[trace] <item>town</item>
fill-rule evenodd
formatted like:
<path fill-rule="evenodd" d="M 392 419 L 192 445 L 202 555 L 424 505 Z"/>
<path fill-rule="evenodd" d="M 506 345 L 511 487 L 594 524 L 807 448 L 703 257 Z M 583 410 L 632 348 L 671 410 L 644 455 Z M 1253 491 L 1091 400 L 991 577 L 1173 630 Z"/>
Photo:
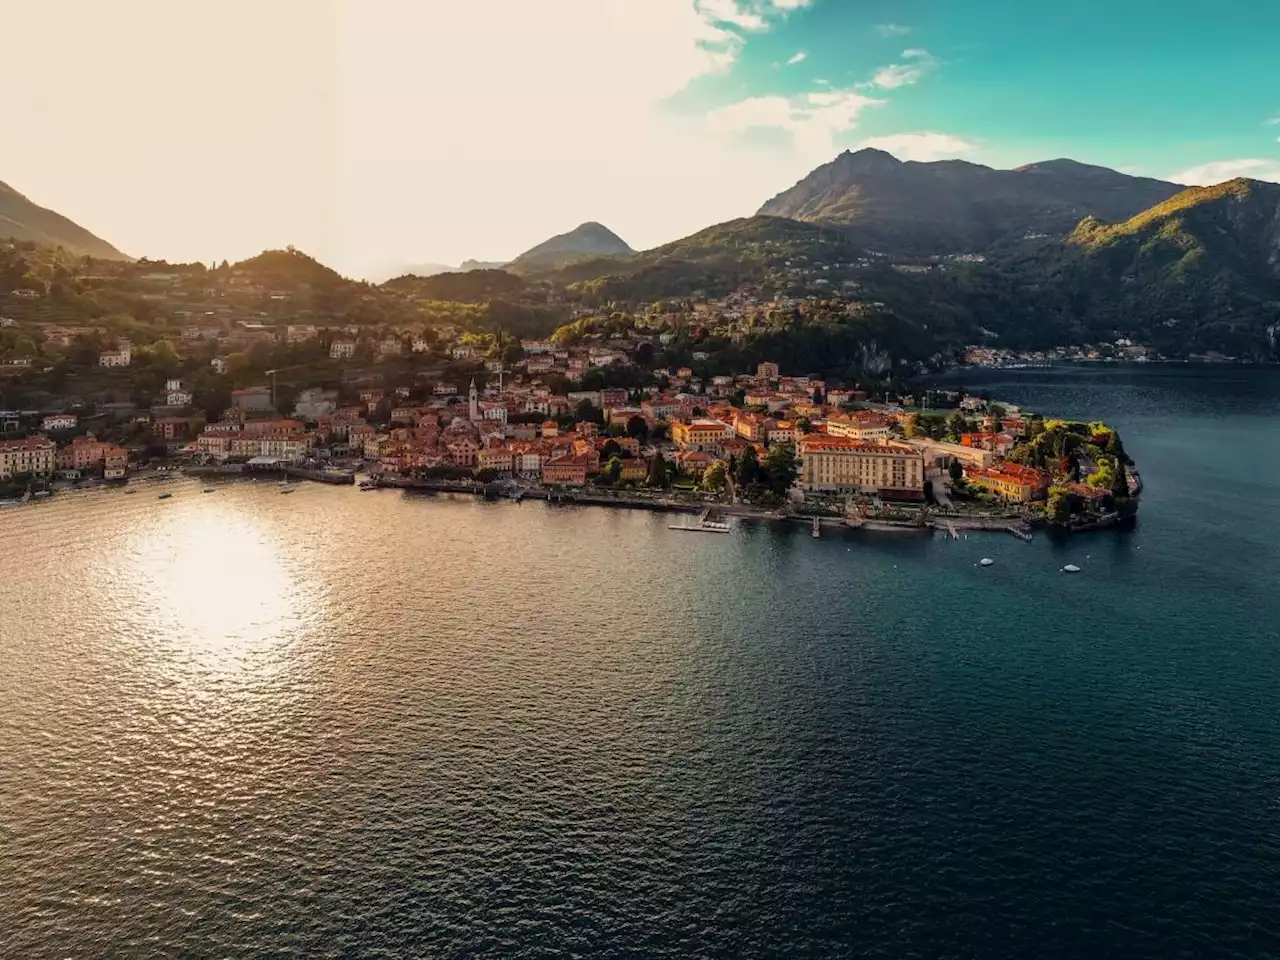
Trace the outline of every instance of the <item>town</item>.
<path fill-rule="evenodd" d="M 347 482 L 365 474 L 365 485 L 480 490 L 549 497 L 588 492 L 622 503 L 716 506 L 762 515 L 842 519 L 854 525 L 922 526 L 931 516 L 1017 524 L 1040 521 L 1079 526 L 1111 522 L 1132 513 L 1139 482 L 1115 432 L 1103 424 L 1070 424 L 1024 413 L 1013 406 L 951 390 L 872 395 L 869 391 L 787 371 L 767 360 L 742 373 L 702 375 L 691 366 L 644 366 L 675 335 L 670 329 L 577 325 L 572 336 L 522 340 L 460 332 L 444 341 L 435 330 L 371 340 L 369 328 L 292 324 L 248 330 L 255 342 L 319 346 L 337 365 L 375 358 L 338 387 L 299 383 L 296 370 L 271 368 L 261 383 L 230 389 L 218 419 L 207 420 L 184 377 L 167 377 L 150 396 L 140 397 L 140 379 L 127 381 L 136 400 L 104 400 L 67 409 L 0 411 L 0 481 L 10 499 L 84 482 L 120 482 L 173 467 L 204 476 L 280 472 L 302 478 Z M 246 331 L 184 329 L 183 342 L 210 353 L 207 376 L 223 377 L 237 360 L 215 352 Z M 96 356 L 100 370 L 126 378 L 137 356 L 129 339 L 118 337 Z M 47 325 L 43 336 L 71 350 L 97 331 Z M 418 362 L 383 369 L 379 363 L 408 357 Z"/>

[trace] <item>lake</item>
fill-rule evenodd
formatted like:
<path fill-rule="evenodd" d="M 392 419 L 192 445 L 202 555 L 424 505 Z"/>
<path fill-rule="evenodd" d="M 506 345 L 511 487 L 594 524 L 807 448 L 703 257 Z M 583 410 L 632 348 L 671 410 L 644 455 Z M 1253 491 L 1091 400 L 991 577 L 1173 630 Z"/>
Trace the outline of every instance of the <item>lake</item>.
<path fill-rule="evenodd" d="M 305 485 L 288 497 L 266 483 L 140 485 L 139 494 L 94 490 L 0 512 L 0 956 L 333 956 L 1276 957 L 1280 946 L 1280 371 L 1152 365 L 963 373 L 967 386 L 1048 414 L 1104 418 L 1118 426 L 1146 484 L 1137 529 L 1023 543 L 1005 535 L 866 534 L 742 524 L 729 536 L 689 537 L 662 515 Z"/>

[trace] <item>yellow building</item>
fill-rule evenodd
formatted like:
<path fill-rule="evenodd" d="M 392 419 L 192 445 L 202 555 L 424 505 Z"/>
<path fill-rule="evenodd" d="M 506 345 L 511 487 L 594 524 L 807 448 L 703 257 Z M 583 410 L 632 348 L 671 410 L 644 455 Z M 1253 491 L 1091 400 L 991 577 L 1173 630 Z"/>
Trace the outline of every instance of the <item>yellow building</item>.
<path fill-rule="evenodd" d="M 53 473 L 55 467 L 56 443 L 43 437 L 30 437 L 25 439 L 0 441 L 0 479 L 7 479 L 16 475 L 47 475 Z"/>
<path fill-rule="evenodd" d="M 924 460 L 921 453 L 909 446 L 883 443 L 869 443 L 842 437 L 822 436 L 806 436 L 799 441 L 798 450 L 801 462 L 799 482 L 803 489 L 816 491 L 880 493 L 900 498 L 918 499 L 924 496 Z"/>
<path fill-rule="evenodd" d="M 696 419 L 689 423 L 677 422 L 671 424 L 671 438 L 680 451 L 701 450 L 718 455 L 723 448 L 724 442 L 732 438 L 734 434 L 733 426 L 722 421 L 707 419 Z"/>

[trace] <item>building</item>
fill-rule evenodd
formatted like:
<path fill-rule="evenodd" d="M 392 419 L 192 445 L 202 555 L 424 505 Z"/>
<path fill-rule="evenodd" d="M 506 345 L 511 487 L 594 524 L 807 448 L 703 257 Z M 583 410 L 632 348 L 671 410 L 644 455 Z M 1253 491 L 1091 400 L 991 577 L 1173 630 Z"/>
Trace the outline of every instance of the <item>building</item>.
<path fill-rule="evenodd" d="M 211 367 L 215 373 L 221 375 L 226 373 L 228 368 L 228 364 L 225 358 L 216 357 L 211 359 L 210 364 Z"/>
<path fill-rule="evenodd" d="M 620 469 L 619 482 L 629 482 L 642 483 L 648 477 L 648 465 L 644 460 L 637 457 L 620 458 Z"/>
<path fill-rule="evenodd" d="M 266 386 L 256 386 L 232 391 L 231 399 L 233 409 L 251 412 L 268 412 L 273 411 L 272 393 L 270 388 Z"/>
<path fill-rule="evenodd" d="M 757 365 L 756 378 L 762 380 L 775 380 L 779 378 L 780 374 L 780 369 L 778 363 L 768 362 L 763 362 Z"/>
<path fill-rule="evenodd" d="M 473 377 L 470 383 L 469 392 L 469 418 L 470 422 L 475 423 L 482 419 L 479 406 L 479 396 L 477 386 Z"/>
<path fill-rule="evenodd" d="M 30 437 L 25 439 L 0 441 L 0 479 L 7 479 L 19 475 L 33 475 L 46 476 L 53 473 L 55 466 L 56 443 L 43 437 Z"/>
<path fill-rule="evenodd" d="M 990 467 L 995 459 L 994 453 L 981 448 L 923 438 L 914 438 L 906 442 L 923 452 L 932 465 L 948 466 L 953 460 L 958 461 L 966 467 Z"/>
<path fill-rule="evenodd" d="M 164 417 L 155 420 L 152 427 L 154 435 L 158 438 L 168 442 L 179 441 L 187 437 L 190 426 L 190 419 L 182 417 Z"/>
<path fill-rule="evenodd" d="M 127 474 L 128 466 L 128 455 L 125 449 L 113 444 L 106 447 L 103 458 L 104 480 L 115 480 L 124 479 Z"/>
<path fill-rule="evenodd" d="M 891 433 L 889 420 L 878 414 L 861 411 L 849 414 L 839 414 L 828 418 L 826 422 L 827 433 L 832 436 L 846 438 L 866 442 L 883 442 L 889 440 Z"/>
<path fill-rule="evenodd" d="M 1003 463 L 991 468 L 965 466 L 965 479 L 973 485 L 993 493 L 1009 501 L 1022 503 L 1045 498 L 1048 493 L 1050 478 L 1049 474 L 1036 469 L 1013 463 Z"/>
<path fill-rule="evenodd" d="M 565 456 L 544 461 L 541 467 L 542 483 L 546 485 L 581 486 L 586 483 L 588 462 L 586 457 Z"/>
<path fill-rule="evenodd" d="M 722 452 L 724 443 L 734 435 L 732 426 L 722 421 L 702 418 L 687 423 L 678 422 L 671 424 L 671 437 L 678 449 L 683 451 L 698 450 L 718 455 Z"/>
<path fill-rule="evenodd" d="M 476 471 L 491 470 L 502 476 L 509 476 L 513 471 L 513 453 L 505 447 L 496 447 L 479 450 L 476 455 Z"/>
<path fill-rule="evenodd" d="M 42 421 L 42 429 L 47 432 L 62 430 L 74 429 L 78 423 L 78 419 L 76 415 L 63 413 L 45 416 Z"/>
<path fill-rule="evenodd" d="M 185 407 L 190 405 L 193 401 L 193 396 L 190 392 L 180 389 L 175 389 L 168 392 L 166 398 L 166 405 L 170 407 Z"/>
<path fill-rule="evenodd" d="M 75 437 L 71 443 L 55 451 L 55 467 L 59 470 L 81 470 L 102 463 L 109 448 L 115 445 L 98 441 L 92 433 L 87 435 Z"/>
<path fill-rule="evenodd" d="M 766 438 L 769 445 L 795 442 L 802 434 L 795 422 L 786 420 L 777 420 L 768 428 Z"/>
<path fill-rule="evenodd" d="M 103 367 L 128 367 L 131 363 L 131 349 L 121 349 L 119 350 L 102 352 L 99 356 L 99 365 Z"/>
<path fill-rule="evenodd" d="M 922 499 L 924 495 L 924 457 L 920 451 L 912 447 L 899 444 L 865 442 L 843 437 L 815 435 L 804 437 L 797 446 L 801 463 L 798 481 L 803 489 L 827 492 L 855 492 L 880 495 L 896 499 Z"/>
<path fill-rule="evenodd" d="M 330 355 L 331 359 L 351 359 L 354 357 L 357 345 L 355 341 L 349 340 L 336 340 L 331 343 L 330 350 Z"/>

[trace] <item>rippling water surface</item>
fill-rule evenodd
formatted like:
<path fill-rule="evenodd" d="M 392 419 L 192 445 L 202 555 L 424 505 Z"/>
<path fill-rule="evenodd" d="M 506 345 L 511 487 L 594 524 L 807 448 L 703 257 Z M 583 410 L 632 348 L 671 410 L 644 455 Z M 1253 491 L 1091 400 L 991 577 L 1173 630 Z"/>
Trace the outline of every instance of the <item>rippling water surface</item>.
<path fill-rule="evenodd" d="M 1065 541 L 808 535 L 807 530 L 741 526 L 730 538 L 671 533 L 663 516 L 306 486 L 284 498 L 270 484 L 172 485 L 173 499 L 95 490 L 0 514 L 0 956 L 493 956 L 1273 957 L 1280 953 L 1280 379 L 1270 372 L 1142 369 L 989 375 L 994 395 L 1074 415 L 1105 414 L 1119 423 L 1148 483 L 1139 530 Z"/>

